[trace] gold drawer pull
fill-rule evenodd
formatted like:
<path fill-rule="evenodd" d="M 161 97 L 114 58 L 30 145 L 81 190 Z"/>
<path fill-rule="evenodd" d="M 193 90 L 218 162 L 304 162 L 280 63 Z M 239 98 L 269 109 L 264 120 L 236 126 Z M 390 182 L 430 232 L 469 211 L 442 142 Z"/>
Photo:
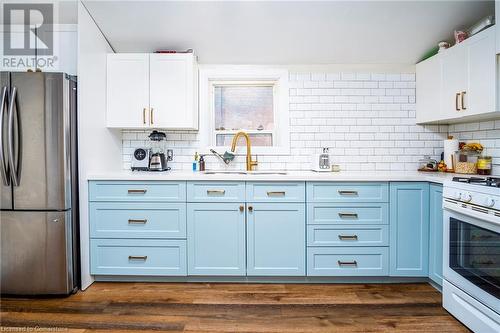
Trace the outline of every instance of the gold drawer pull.
<path fill-rule="evenodd" d="M 467 108 L 465 106 L 465 102 L 464 97 L 466 93 L 466 91 L 462 91 L 464 92 L 461 92 L 461 106 L 462 110 L 467 110 Z"/>
<path fill-rule="evenodd" d="M 358 240 L 358 236 L 356 235 L 338 235 L 338 238 L 341 240 Z"/>
<path fill-rule="evenodd" d="M 455 99 L 455 103 L 456 111 L 460 111 L 459 102 L 460 93 L 456 93 Z"/>
<path fill-rule="evenodd" d="M 147 260 L 147 256 L 136 256 L 132 255 L 127 257 L 129 258 L 127 259 L 132 260 Z"/>
<path fill-rule="evenodd" d="M 352 261 L 342 261 L 338 260 L 338 265 L 341 266 L 357 266 L 357 262 L 356 260 Z"/>
<path fill-rule="evenodd" d="M 148 191 L 145 189 L 128 189 L 128 193 L 131 194 L 144 194 Z"/>
<path fill-rule="evenodd" d="M 286 195 L 285 191 L 268 191 L 267 194 L 267 196 L 284 196 Z"/>
<path fill-rule="evenodd" d="M 338 193 L 341 195 L 358 195 L 358 191 L 352 190 L 338 190 Z"/>
<path fill-rule="evenodd" d="M 145 126 L 146 122 L 146 108 L 143 108 L 143 123 Z"/>
<path fill-rule="evenodd" d="M 339 212 L 338 214 L 340 218 L 352 218 L 356 219 L 358 218 L 358 214 L 357 213 L 345 212 Z"/>
<path fill-rule="evenodd" d="M 207 190 L 207 195 L 223 195 L 225 194 L 225 190 Z"/>
<path fill-rule="evenodd" d="M 147 219 L 129 219 L 128 222 L 130 224 L 143 224 L 147 223 Z"/>

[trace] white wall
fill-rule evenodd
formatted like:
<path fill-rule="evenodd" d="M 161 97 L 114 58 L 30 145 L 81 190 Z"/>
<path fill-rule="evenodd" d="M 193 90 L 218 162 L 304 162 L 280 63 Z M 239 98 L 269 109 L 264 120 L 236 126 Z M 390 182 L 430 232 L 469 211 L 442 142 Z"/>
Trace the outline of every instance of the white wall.
<path fill-rule="evenodd" d="M 327 68 L 291 71 L 289 79 L 290 93 L 289 107 L 290 111 L 290 155 L 259 155 L 259 169 L 270 169 L 306 170 L 310 168 L 310 155 L 321 151 L 321 147 L 329 147 L 335 164 L 341 164 L 341 169 L 350 171 L 373 170 L 416 170 L 420 159 L 426 154 L 438 159 L 442 151 L 443 141 L 447 135 L 447 126 L 421 126 L 415 124 L 415 68 L 391 68 L 380 66 L 367 68 L 337 65 Z M 186 131 L 168 131 L 167 136 L 167 147 L 174 149 L 174 162 L 170 164 L 175 169 L 190 169 L 194 153 L 202 149 L 198 133 Z M 146 144 L 148 131 L 123 131 L 123 168 L 128 169 L 134 148 Z M 210 155 L 207 159 L 207 168 L 224 168 L 217 158 Z M 238 156 L 236 163 L 231 163 L 230 168 L 244 168 L 245 156 Z"/>
<path fill-rule="evenodd" d="M 105 127 L 106 88 L 106 54 L 113 51 L 88 13 L 84 6 L 79 1 L 78 14 L 78 105 L 79 167 L 80 195 L 80 241 L 81 247 L 82 289 L 87 288 L 93 281 L 89 271 L 89 234 L 88 211 L 88 190 L 87 175 L 91 173 L 113 171 L 121 168 L 121 134 L 117 132 L 112 132 Z"/>

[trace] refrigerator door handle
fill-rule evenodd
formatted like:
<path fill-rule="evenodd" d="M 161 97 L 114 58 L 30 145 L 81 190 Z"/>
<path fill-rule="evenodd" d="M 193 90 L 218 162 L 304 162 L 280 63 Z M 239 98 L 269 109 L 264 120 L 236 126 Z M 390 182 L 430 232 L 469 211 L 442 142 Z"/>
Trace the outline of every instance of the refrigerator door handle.
<path fill-rule="evenodd" d="M 6 159 L 4 155 L 4 148 L 5 146 L 3 141 L 4 137 L 3 128 L 4 130 L 4 116 L 5 110 L 8 106 L 7 101 L 8 96 L 7 93 L 7 88 L 5 85 L 2 89 L 1 93 L 0 116 L 0 161 L 1 167 L 0 165 L 0 170 L 2 181 L 5 186 L 10 186 L 10 178 L 8 166 Z"/>
<path fill-rule="evenodd" d="M 12 89 L 9 105 L 8 122 L 8 132 L 9 146 L 8 144 L 9 162 L 10 170 L 12 171 L 12 175 L 11 179 L 14 186 L 19 186 L 20 180 L 22 143 L 21 141 L 19 117 L 16 98 L 17 94 L 17 88 L 14 86 Z M 18 157 L 16 161 L 14 158 L 15 145 L 14 138 L 14 118 L 16 118 L 17 122 L 17 130 L 18 142 L 17 140 L 18 150 L 17 148 Z M 16 113 L 16 117 L 14 117 L 14 109 Z"/>

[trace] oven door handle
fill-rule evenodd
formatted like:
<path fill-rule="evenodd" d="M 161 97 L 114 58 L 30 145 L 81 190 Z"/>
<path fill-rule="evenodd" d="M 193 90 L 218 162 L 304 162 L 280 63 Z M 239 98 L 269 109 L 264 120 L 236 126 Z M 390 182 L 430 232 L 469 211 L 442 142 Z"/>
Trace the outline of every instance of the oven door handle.
<path fill-rule="evenodd" d="M 443 208 L 451 212 L 455 212 L 464 215 L 483 221 L 491 223 L 498 226 L 499 218 L 495 215 L 474 211 L 470 209 L 461 207 L 461 203 L 458 203 L 445 199 L 443 201 Z"/>

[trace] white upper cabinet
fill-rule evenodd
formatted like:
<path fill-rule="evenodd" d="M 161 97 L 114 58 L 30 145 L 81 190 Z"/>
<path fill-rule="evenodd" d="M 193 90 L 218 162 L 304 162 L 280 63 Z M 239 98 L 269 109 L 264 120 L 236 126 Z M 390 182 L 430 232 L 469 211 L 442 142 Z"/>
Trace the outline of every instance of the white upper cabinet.
<path fill-rule="evenodd" d="M 109 54 L 108 58 L 107 81 L 107 126 L 114 128 L 127 128 L 132 129 L 141 128 L 180 129 L 198 129 L 197 84 L 197 65 L 193 54 Z"/>
<path fill-rule="evenodd" d="M 471 37 L 465 41 L 446 50 L 437 55 L 418 64 L 416 68 L 417 74 L 417 123 L 450 123 L 471 120 L 475 120 L 500 117 L 500 112 L 496 112 L 496 91 L 497 87 L 496 72 L 495 28 L 490 28 Z"/>
<path fill-rule="evenodd" d="M 198 125 L 197 108 L 195 95 L 197 95 L 196 86 L 196 66 L 193 54 L 150 54 L 150 122 L 152 127 L 168 128 L 191 129 L 197 129 Z"/>
<path fill-rule="evenodd" d="M 499 54 L 500 54 L 500 22 L 498 22 L 500 19 L 500 0 L 496 0 L 495 3 L 495 21 L 499 23 L 497 23 L 495 24 L 496 28 L 496 53 Z"/>
<path fill-rule="evenodd" d="M 437 55 L 417 64 L 416 67 L 416 94 L 417 106 L 416 117 L 417 123 L 433 122 L 439 120 L 441 103 L 441 55 Z"/>
<path fill-rule="evenodd" d="M 107 127 L 118 128 L 144 128 L 149 126 L 149 54 L 108 54 L 107 61 L 107 108 L 106 119 Z"/>

